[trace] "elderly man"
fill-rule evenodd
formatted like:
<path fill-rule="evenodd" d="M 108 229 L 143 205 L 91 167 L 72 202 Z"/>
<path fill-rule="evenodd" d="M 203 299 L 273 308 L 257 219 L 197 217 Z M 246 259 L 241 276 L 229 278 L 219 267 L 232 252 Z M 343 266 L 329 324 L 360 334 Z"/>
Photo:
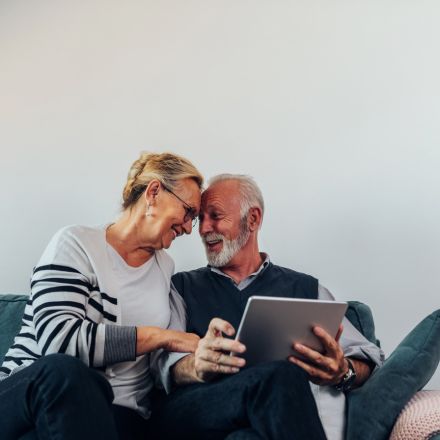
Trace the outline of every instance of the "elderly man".
<path fill-rule="evenodd" d="M 176 303 L 175 326 L 197 334 L 201 337 L 195 354 L 163 353 L 158 362 L 166 391 L 176 388 L 165 400 L 158 410 L 155 418 L 155 426 L 162 438 L 218 439 L 342 439 L 344 435 L 345 394 L 350 388 L 360 386 L 369 376 L 373 368 L 381 364 L 384 355 L 377 347 L 369 342 L 345 319 L 335 339 L 318 326 L 313 329 L 325 348 L 323 355 L 300 344 L 293 344 L 294 350 L 302 355 L 303 361 L 293 355 L 287 359 L 246 368 L 244 359 L 229 354 L 245 352 L 245 346 L 232 339 L 238 326 L 248 298 L 253 295 L 280 296 L 333 300 L 333 296 L 313 277 L 274 265 L 266 254 L 259 251 L 258 234 L 264 211 L 264 203 L 260 190 L 250 177 L 239 175 L 221 175 L 212 179 L 202 198 L 199 233 L 205 246 L 209 266 L 192 271 L 176 274 L 172 279 L 174 287 L 186 303 L 186 312 Z"/>

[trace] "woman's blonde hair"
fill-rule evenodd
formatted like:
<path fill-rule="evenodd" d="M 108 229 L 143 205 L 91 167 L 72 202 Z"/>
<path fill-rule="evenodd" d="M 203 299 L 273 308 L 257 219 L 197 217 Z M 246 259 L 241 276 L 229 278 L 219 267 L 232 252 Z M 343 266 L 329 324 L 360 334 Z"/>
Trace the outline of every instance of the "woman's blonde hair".
<path fill-rule="evenodd" d="M 137 201 L 145 190 L 151 180 L 156 179 L 160 181 L 164 186 L 174 191 L 180 180 L 188 178 L 193 179 L 201 190 L 203 183 L 203 177 L 200 173 L 190 161 L 178 155 L 171 153 L 163 153 L 159 154 L 155 153 L 143 152 L 139 158 L 131 166 L 123 192 L 123 198 L 122 207 L 124 210 L 133 206 Z"/>

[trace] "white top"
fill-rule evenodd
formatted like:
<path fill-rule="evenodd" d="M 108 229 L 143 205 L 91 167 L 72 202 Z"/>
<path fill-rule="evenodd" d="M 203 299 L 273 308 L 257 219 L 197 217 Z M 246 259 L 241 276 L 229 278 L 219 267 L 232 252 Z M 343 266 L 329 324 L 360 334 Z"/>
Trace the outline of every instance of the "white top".
<path fill-rule="evenodd" d="M 132 267 L 128 265 L 112 246 L 108 245 L 108 250 L 113 269 L 117 275 L 117 289 L 121 307 L 121 325 L 128 326 L 140 326 L 145 325 L 161 327 L 167 327 L 170 320 L 169 296 L 170 282 L 164 275 L 154 257 L 139 267 Z M 144 417 L 149 417 L 149 406 L 148 395 L 154 385 L 150 373 L 150 356 L 147 354 L 137 357 L 135 361 L 120 362 L 108 369 L 108 378 L 115 396 L 113 403 L 134 409 Z M 148 285 L 148 292 L 144 287 Z"/>

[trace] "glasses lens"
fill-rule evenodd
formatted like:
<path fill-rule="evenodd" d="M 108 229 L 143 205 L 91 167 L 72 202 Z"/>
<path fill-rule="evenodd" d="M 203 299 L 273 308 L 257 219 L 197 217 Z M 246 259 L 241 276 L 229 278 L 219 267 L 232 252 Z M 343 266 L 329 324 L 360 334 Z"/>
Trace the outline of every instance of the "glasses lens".
<path fill-rule="evenodd" d="M 183 207 L 185 208 L 185 214 L 184 221 L 185 223 L 189 221 L 190 219 L 192 222 L 192 226 L 194 227 L 197 222 L 197 216 L 195 210 L 192 208 Z"/>

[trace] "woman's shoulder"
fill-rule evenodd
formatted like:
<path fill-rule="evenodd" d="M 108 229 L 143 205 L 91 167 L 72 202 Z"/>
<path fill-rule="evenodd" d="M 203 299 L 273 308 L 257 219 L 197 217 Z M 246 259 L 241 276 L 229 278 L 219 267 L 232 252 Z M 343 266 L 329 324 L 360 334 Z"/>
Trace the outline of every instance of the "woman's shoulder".
<path fill-rule="evenodd" d="M 73 260 L 78 262 L 87 261 L 88 249 L 102 246 L 103 239 L 105 239 L 104 226 L 93 227 L 80 225 L 69 225 L 63 227 L 56 232 L 51 239 L 42 255 L 41 260 L 45 261 L 60 260 Z"/>
<path fill-rule="evenodd" d="M 73 242 L 86 239 L 91 240 L 101 240 L 105 235 L 105 225 L 95 226 L 89 226 L 74 224 L 71 225 L 68 225 L 61 228 L 54 234 L 51 241 L 56 242 L 62 241 Z"/>
<path fill-rule="evenodd" d="M 166 251 L 162 249 L 155 252 L 155 254 L 158 264 L 168 271 L 170 272 L 170 277 L 174 272 L 175 264 L 173 259 Z"/>

